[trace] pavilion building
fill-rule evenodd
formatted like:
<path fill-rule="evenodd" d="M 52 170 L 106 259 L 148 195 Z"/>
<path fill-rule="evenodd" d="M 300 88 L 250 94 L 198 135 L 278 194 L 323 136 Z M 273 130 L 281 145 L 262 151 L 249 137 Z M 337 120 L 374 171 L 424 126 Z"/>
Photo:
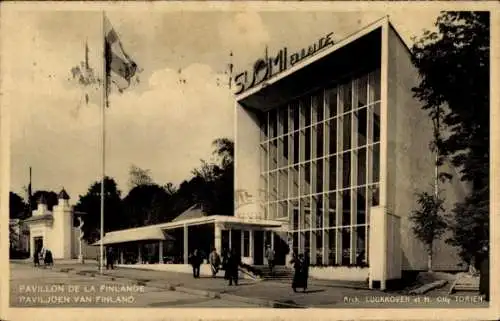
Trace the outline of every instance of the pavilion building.
<path fill-rule="evenodd" d="M 106 233 L 104 245 L 138 241 L 158 243 L 159 262 L 164 262 L 165 244 L 176 240 L 180 263 L 188 264 L 188 254 L 195 248 L 208 252 L 213 245 L 219 253 L 225 248 L 237 248 L 247 264 L 258 266 L 265 264 L 265 245 L 270 244 L 275 250 L 278 265 L 287 265 L 293 252 L 309 254 L 312 275 L 321 278 L 369 279 L 370 286 L 385 288 L 389 282 L 399 280 L 403 272 L 427 270 L 427 253 L 412 231 L 409 216 L 417 206 L 415 193 L 419 191 L 433 192 L 435 155 L 428 149 L 433 133 L 433 124 L 411 91 L 419 84 L 419 75 L 411 60 L 411 53 L 387 17 L 376 22 L 344 39 L 334 43 L 330 34 L 304 50 L 291 54 L 286 47 L 275 56 L 257 60 L 252 71 L 235 76 L 237 89 L 235 113 L 235 212 L 209 216 L 199 208 L 193 207 L 171 222 L 128 230 Z M 456 270 L 462 268 L 455 250 L 440 239 L 434 246 L 434 270 Z M 448 208 L 465 196 L 466 188 L 458 179 L 441 184 Z M 456 175 L 456 170 L 446 162 L 443 169 Z"/>

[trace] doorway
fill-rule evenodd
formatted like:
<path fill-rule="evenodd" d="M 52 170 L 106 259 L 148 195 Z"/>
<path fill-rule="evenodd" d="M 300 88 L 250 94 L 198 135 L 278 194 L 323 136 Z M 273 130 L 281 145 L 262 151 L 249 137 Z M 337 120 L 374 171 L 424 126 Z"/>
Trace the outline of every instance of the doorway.
<path fill-rule="evenodd" d="M 264 231 L 254 231 L 254 256 L 253 261 L 254 259 L 254 265 L 260 265 L 264 264 Z"/>
<path fill-rule="evenodd" d="M 38 252 L 39 251 L 43 248 L 43 237 L 39 236 L 40 237 L 34 237 L 34 253 Z"/>

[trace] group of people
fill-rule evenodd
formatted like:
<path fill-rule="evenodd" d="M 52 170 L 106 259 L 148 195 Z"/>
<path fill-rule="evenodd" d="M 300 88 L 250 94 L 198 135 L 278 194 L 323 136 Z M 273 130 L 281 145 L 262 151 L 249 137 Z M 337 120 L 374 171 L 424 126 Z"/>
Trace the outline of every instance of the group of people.
<path fill-rule="evenodd" d="M 208 258 L 208 262 L 210 265 L 213 279 L 215 278 L 220 270 L 224 270 L 224 279 L 229 281 L 230 286 L 234 284 L 238 286 L 238 275 L 239 267 L 241 263 L 241 258 L 237 251 L 233 249 L 231 250 L 223 249 L 223 250 L 220 256 L 215 248 L 213 248 Z M 203 256 L 201 255 L 199 250 L 195 249 L 189 258 L 191 265 L 193 269 L 193 278 L 200 278 L 200 267 L 203 262 Z"/>
<path fill-rule="evenodd" d="M 216 249 L 214 247 L 208 257 L 208 262 L 210 265 L 213 279 L 215 278 L 220 270 L 224 270 L 224 279 L 229 281 L 229 285 L 238 285 L 239 266 L 241 265 L 241 258 L 238 252 L 234 250 L 223 249 L 221 255 L 218 254 Z M 295 293 L 298 289 L 303 289 L 303 292 L 306 292 L 308 283 L 309 268 L 310 264 L 309 258 L 309 254 L 307 251 L 303 254 L 296 255 L 294 252 L 290 265 L 292 263 L 294 270 L 294 274 L 292 284 L 292 288 Z M 193 278 L 200 278 L 200 268 L 203 261 L 203 257 L 197 249 L 190 255 L 189 259 L 193 269 Z M 274 273 L 275 257 L 275 251 L 268 245 L 266 249 L 265 256 L 271 273 Z"/>
<path fill-rule="evenodd" d="M 44 266 L 53 266 L 54 263 L 53 260 L 52 252 L 44 247 L 37 249 L 34 254 L 34 266 L 37 267 L 41 266 L 41 262 L 43 261 Z"/>

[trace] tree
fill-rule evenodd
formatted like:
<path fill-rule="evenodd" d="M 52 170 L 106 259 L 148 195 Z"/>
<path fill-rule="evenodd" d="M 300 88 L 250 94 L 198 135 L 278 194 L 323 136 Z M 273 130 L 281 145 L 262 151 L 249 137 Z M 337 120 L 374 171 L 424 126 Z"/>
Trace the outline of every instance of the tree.
<path fill-rule="evenodd" d="M 170 182 L 168 183 L 163 187 L 167 193 L 171 196 L 175 194 L 177 192 L 177 188 Z"/>
<path fill-rule="evenodd" d="M 460 170 L 460 180 L 470 182 L 471 188 L 470 195 L 463 202 L 457 203 L 452 211 L 452 222 L 449 226 L 453 236 L 446 241 L 459 248 L 463 259 L 469 263 L 475 258 L 483 254 L 475 245 L 488 243 L 489 210 L 487 210 L 489 202 L 489 54 L 489 12 L 442 12 L 436 22 L 437 32 L 426 31 L 422 37 L 415 43 L 412 49 L 414 63 L 418 69 L 421 79 L 419 86 L 414 89 L 415 97 L 424 103 L 423 109 L 429 112 L 431 118 L 442 121 L 446 135 L 441 135 L 437 141 L 440 155 L 444 158 L 451 160 L 452 164 Z M 482 222 L 486 224 L 480 232 L 477 228 L 477 222 Z"/>
<path fill-rule="evenodd" d="M 14 219 L 23 219 L 27 217 L 27 205 L 23 199 L 22 197 L 21 197 L 17 194 L 13 192 L 10 192 L 9 197 L 9 218 Z"/>
<path fill-rule="evenodd" d="M 209 214 L 229 215 L 233 215 L 234 209 L 234 144 L 229 138 L 220 138 L 215 140 L 212 144 L 214 148 L 213 155 L 217 157 L 217 162 L 212 163 L 202 160 L 201 168 L 192 170 L 194 177 L 191 182 L 195 189 L 194 194 L 195 202 L 203 206 L 204 210 Z"/>
<path fill-rule="evenodd" d="M 449 220 L 450 229 L 453 231 L 453 237 L 448 240 L 448 243 L 459 248 L 459 255 L 469 264 L 478 268 L 479 258 L 488 253 L 484 253 L 484 248 L 489 248 L 489 188 L 484 188 L 483 190 L 474 192 L 467 196 L 464 202 L 458 203 L 452 211 Z"/>
<path fill-rule="evenodd" d="M 32 196 L 32 202 L 33 210 L 35 210 L 40 199 L 43 196 L 47 205 L 48 211 L 52 211 L 54 206 L 58 204 L 58 195 L 55 191 L 50 191 L 40 190 L 35 192 Z"/>
<path fill-rule="evenodd" d="M 19 239 L 20 238 L 19 234 L 14 227 L 10 223 L 9 225 L 9 244 L 10 244 L 9 248 L 12 249 L 16 249 L 18 245 Z"/>
<path fill-rule="evenodd" d="M 228 138 L 219 138 L 214 140 L 212 144 L 214 148 L 213 154 L 217 156 L 220 159 L 222 168 L 230 167 L 234 162 L 234 142 Z"/>
<path fill-rule="evenodd" d="M 412 229 L 417 238 L 425 245 L 428 256 L 428 271 L 432 271 L 433 247 L 435 241 L 441 238 L 447 227 L 446 222 L 443 216 L 444 210 L 444 200 L 438 196 L 425 192 L 417 193 L 417 203 L 419 208 L 413 211 L 410 216 L 410 220 L 414 223 Z"/>
<path fill-rule="evenodd" d="M 168 221 L 175 217 L 172 215 L 168 205 L 171 195 L 163 188 L 155 184 L 149 185 L 140 185 L 133 188 L 123 200 L 123 219 L 128 228 L 154 224 Z"/>
<path fill-rule="evenodd" d="M 131 165 L 129 172 L 129 188 L 132 189 L 137 186 L 154 184 L 154 182 L 150 175 L 150 170 L 142 169 L 134 165 Z"/>
<path fill-rule="evenodd" d="M 83 231 L 85 240 L 91 243 L 97 241 L 100 237 L 101 195 L 101 182 L 97 181 L 92 184 L 85 195 L 80 195 L 78 203 L 74 206 L 76 211 L 85 212 L 86 214 L 83 218 L 84 222 Z M 120 192 L 114 179 L 109 177 L 105 177 L 104 184 L 104 232 L 106 232 L 119 229 L 125 225 L 125 223 L 122 216 Z"/>

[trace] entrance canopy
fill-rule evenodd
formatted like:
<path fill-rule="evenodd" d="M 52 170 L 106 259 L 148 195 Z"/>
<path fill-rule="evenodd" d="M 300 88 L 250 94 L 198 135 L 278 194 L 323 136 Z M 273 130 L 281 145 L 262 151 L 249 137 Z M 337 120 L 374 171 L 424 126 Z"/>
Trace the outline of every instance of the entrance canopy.
<path fill-rule="evenodd" d="M 170 235 L 166 235 L 160 228 L 153 226 L 148 226 L 144 227 L 116 231 L 106 233 L 103 239 L 103 245 L 119 244 L 123 243 L 143 241 L 158 241 L 171 240 L 175 239 Z M 101 240 L 92 245 L 101 245 Z"/>
<path fill-rule="evenodd" d="M 212 215 L 190 218 L 181 220 L 141 227 L 110 232 L 106 233 L 103 239 L 103 245 L 142 241 L 151 241 L 174 240 L 174 238 L 163 231 L 168 230 L 185 227 L 192 226 L 218 223 L 228 227 L 244 226 L 249 227 L 280 228 L 284 222 L 269 220 L 262 220 L 219 215 Z M 98 241 L 92 245 L 100 245 L 100 241 Z"/>

